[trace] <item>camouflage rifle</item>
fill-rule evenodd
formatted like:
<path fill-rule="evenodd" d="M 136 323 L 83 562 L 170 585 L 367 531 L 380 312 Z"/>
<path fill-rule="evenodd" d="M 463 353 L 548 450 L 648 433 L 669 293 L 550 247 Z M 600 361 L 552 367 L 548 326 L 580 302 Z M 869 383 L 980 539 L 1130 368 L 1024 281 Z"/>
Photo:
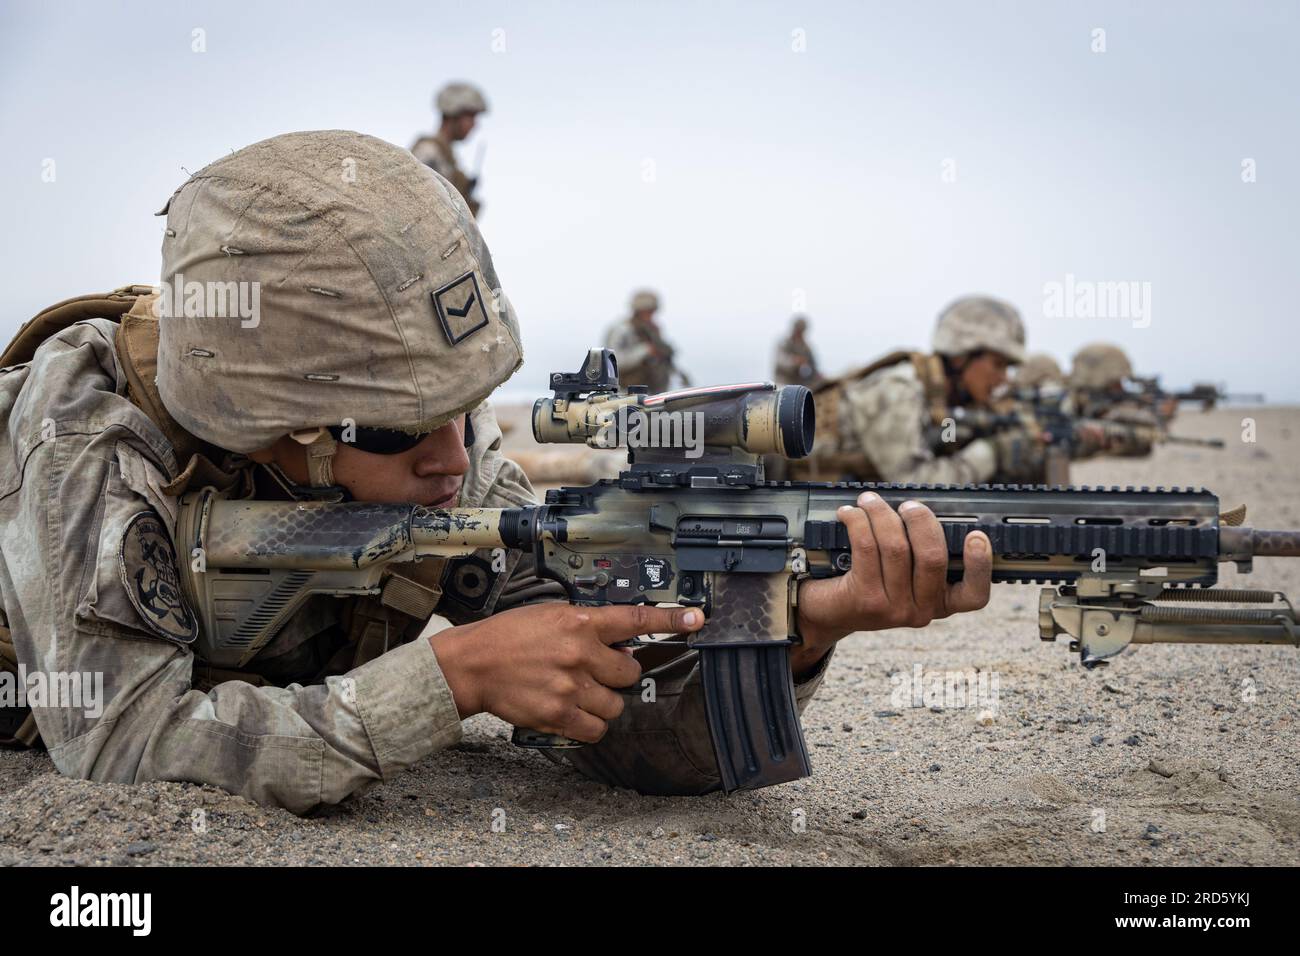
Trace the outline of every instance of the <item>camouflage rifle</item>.
<path fill-rule="evenodd" d="M 1015 407 L 1008 410 L 996 410 L 977 408 L 956 408 L 951 410 L 949 421 L 942 425 L 929 426 L 926 431 L 927 441 L 937 454 L 951 454 L 976 439 L 991 437 L 1001 431 L 1016 428 L 1035 429 L 1043 434 L 1046 443 L 1043 482 L 1049 485 L 1069 484 L 1069 462 L 1087 457 L 1093 452 L 1085 438 L 1088 429 L 1100 435 L 1105 443 L 1098 453 L 1106 454 L 1105 448 L 1117 442 L 1123 445 L 1167 444 L 1220 449 L 1225 447 L 1223 440 L 1174 435 L 1157 426 L 1076 416 L 1063 409 L 1064 395 L 1041 393 L 1036 390 L 1032 395 L 1020 396 Z"/>
<path fill-rule="evenodd" d="M 1169 403 L 1199 403 L 1204 411 L 1213 410 L 1218 404 L 1225 403 L 1263 404 L 1266 399 L 1262 393 L 1228 393 L 1215 384 L 1202 382 L 1196 383 L 1189 389 L 1178 391 L 1166 391 L 1160 384 L 1158 375 L 1151 377 L 1136 377 L 1132 380 L 1140 387 L 1139 396 L 1143 402 L 1156 407 Z"/>
<path fill-rule="evenodd" d="M 703 426 L 703 444 L 691 458 L 680 448 L 629 441 L 628 467 L 618 478 L 548 492 L 544 504 L 506 509 L 433 509 L 416 505 L 228 500 L 210 488 L 182 497 L 176 531 L 184 592 L 202 621 L 197 653 L 215 666 L 238 666 L 251 658 L 310 594 L 378 594 L 390 567 L 429 556 L 453 558 L 484 549 L 520 549 L 533 553 L 540 573 L 561 583 L 575 605 L 673 603 L 704 608 L 708 623 L 686 641 L 699 658 L 710 731 L 724 790 L 756 788 L 804 777 L 811 771 L 796 706 L 788 650 L 797 641 L 795 604 L 799 580 L 844 574 L 851 566 L 850 541 L 835 512 L 870 487 L 895 507 L 909 499 L 926 503 L 943 523 L 953 580 L 960 576 L 963 541 L 970 531 L 982 530 L 992 543 L 994 581 L 1045 584 L 1039 604 L 1040 638 L 1068 637 L 1086 667 L 1099 665 L 1133 643 L 1166 642 L 1300 644 L 1294 610 L 1280 592 L 1214 588 L 1221 561 L 1249 571 L 1253 556 L 1300 556 L 1300 532 L 1254 530 L 1240 526 L 1244 509 L 1220 516 L 1218 499 L 1207 491 L 979 486 L 961 487 L 765 482 L 761 454 L 806 455 L 811 449 L 815 426 L 812 396 L 804 387 L 760 384 L 697 388 L 654 395 L 619 389 L 613 353 L 594 349 L 578 373 L 552 375 L 553 395 L 535 404 L 532 427 L 537 441 L 608 445 L 622 436 L 610 427 L 617 417 L 667 428 L 691 414 Z M 571 742 L 518 728 L 514 741 L 526 746 L 561 746 Z"/>
<path fill-rule="evenodd" d="M 1046 435 L 1049 444 L 1070 449 L 1072 457 L 1077 457 L 1083 445 L 1082 432 L 1089 428 L 1097 430 L 1104 438 L 1128 441 L 1136 437 L 1144 439 L 1149 444 L 1165 444 L 1222 449 L 1226 446 L 1223 440 L 1176 435 L 1150 424 L 1077 416 L 1063 410 L 1060 400 L 1040 399 L 1008 411 L 996 411 L 981 409 L 953 409 L 953 432 L 957 443 L 991 435 L 1000 430 L 1015 427 L 1036 427 Z"/>
<path fill-rule="evenodd" d="M 1151 424 L 1073 415 L 1064 409 L 1066 394 L 1061 390 L 1034 389 L 1032 394 L 1019 393 L 1016 400 L 1026 407 L 1033 420 L 1039 423 L 1054 441 L 1077 448 L 1079 432 L 1085 428 L 1098 429 L 1106 439 L 1117 439 L 1125 443 L 1136 437 L 1144 439 L 1146 444 L 1164 444 L 1221 449 L 1225 447 L 1224 440 L 1200 438 L 1172 434 Z"/>

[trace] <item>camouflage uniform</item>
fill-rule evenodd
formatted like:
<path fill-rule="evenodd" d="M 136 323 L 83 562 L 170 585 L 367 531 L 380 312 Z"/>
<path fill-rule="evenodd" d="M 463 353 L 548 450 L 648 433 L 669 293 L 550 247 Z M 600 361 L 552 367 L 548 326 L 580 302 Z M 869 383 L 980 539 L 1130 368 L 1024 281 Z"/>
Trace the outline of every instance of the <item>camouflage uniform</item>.
<path fill-rule="evenodd" d="M 949 385 L 941 354 L 928 355 L 898 352 L 824 386 L 815 393 L 821 425 L 811 458 L 790 468 L 791 477 L 830 481 L 846 477 L 889 482 L 959 484 L 988 482 L 994 478 L 1016 435 L 977 438 L 949 454 L 939 454 L 932 436 L 943 427 L 949 414 Z M 992 347 L 1016 361 L 1023 357 L 1024 328 L 1013 308 L 996 300 L 971 298 L 959 300 L 942 313 L 935 334 L 935 352 L 954 356 Z"/>
<path fill-rule="evenodd" d="M 952 455 L 937 455 L 928 435 L 931 427 L 937 425 L 935 404 L 929 398 L 934 383 L 925 381 L 917 363 L 905 357 L 861 377 L 851 377 L 832 387 L 839 390 L 838 400 L 827 401 L 822 393 L 818 393 L 819 408 L 833 403 L 835 420 L 825 434 L 820 429 L 812 461 L 829 454 L 848 463 L 856 454 L 866 460 L 848 473 L 863 480 L 954 484 L 977 483 L 989 480 L 996 469 L 996 451 L 988 439 L 976 439 Z"/>
<path fill-rule="evenodd" d="M 672 375 L 676 370 L 674 361 L 675 349 L 663 336 L 661 330 L 652 316 L 638 318 L 636 312 L 655 312 L 659 304 L 657 296 L 646 290 L 633 295 L 632 304 L 633 315 L 612 325 L 606 332 L 606 346 L 614 351 L 618 361 L 619 379 L 622 385 L 645 385 L 653 393 L 667 391 L 671 386 Z"/>
<path fill-rule="evenodd" d="M 473 214 L 477 215 L 481 204 L 471 196 L 476 184 L 459 166 L 451 143 L 439 133 L 423 136 L 414 143 L 411 150 L 416 158 L 449 181 L 457 189 L 468 204 Z"/>
<path fill-rule="evenodd" d="M 417 159 L 448 180 L 458 190 L 469 206 L 471 213 L 477 217 L 481 204 L 472 195 L 477 184 L 475 180 L 463 172 L 459 166 L 450 139 L 441 131 L 420 137 L 410 149 Z M 435 107 L 442 116 L 452 116 L 464 112 L 485 113 L 489 108 L 480 91 L 468 84 L 452 83 L 441 89 L 435 98 Z"/>
<path fill-rule="evenodd" d="M 1126 394 L 1124 384 L 1133 374 L 1132 364 L 1124 351 L 1117 346 L 1105 343 L 1095 343 L 1082 348 L 1074 355 L 1069 379 L 1070 393 L 1068 400 L 1076 414 L 1082 418 L 1095 420 L 1103 429 L 1107 422 L 1125 427 L 1107 431 L 1104 443 L 1080 447 L 1077 453 L 1080 458 L 1101 454 L 1125 457 L 1143 457 L 1149 455 L 1161 435 L 1162 424 L 1154 411 Z"/>
<path fill-rule="evenodd" d="M 1076 450 L 1076 457 L 1081 459 L 1101 454 L 1120 457 L 1147 457 L 1162 435 L 1162 427 L 1156 415 L 1148 408 L 1135 401 L 1124 401 L 1096 407 L 1085 417 L 1096 424 L 1106 434 L 1101 444 L 1080 445 Z M 1108 424 L 1116 427 L 1106 428 Z"/>
<path fill-rule="evenodd" d="M 157 535 L 143 552 L 137 532 L 141 515 L 171 531 L 180 492 L 225 481 L 252 494 L 256 468 L 244 457 L 207 444 L 171 417 L 167 389 L 188 373 L 168 367 L 174 350 L 186 361 L 234 361 L 223 354 L 196 357 L 175 348 L 179 336 L 203 335 L 237 349 L 252 347 L 204 328 L 220 319 L 152 321 L 143 299 L 129 293 L 85 303 L 86 319 L 51 333 L 33 353 L 9 357 L 0 377 L 0 627 L 27 672 L 100 672 L 104 682 L 103 712 L 94 716 L 74 707 L 35 707 L 34 721 L 56 767 L 69 776 L 124 783 L 165 780 L 211 784 L 264 804 L 302 812 L 343 800 L 461 738 L 460 718 L 427 636 L 449 625 L 443 616 L 410 622 L 391 617 L 394 642 L 422 635 L 360 664 L 353 618 L 370 599 L 312 598 L 236 679 L 211 671 L 192 651 L 197 625 L 174 583 L 176 554 L 169 538 Z M 638 686 L 626 691 L 627 708 L 600 743 L 565 755 L 581 772 L 608 782 L 656 793 L 698 793 L 718 786 L 693 653 L 673 661 L 659 679 L 657 704 L 642 703 Z M 327 190 L 339 155 L 364 156 L 367 162 L 390 163 L 394 189 L 410 188 L 417 213 L 436 230 L 444 208 L 395 156 L 400 150 L 356 134 L 330 132 L 278 138 L 228 157 L 229 202 L 248 204 L 244 224 L 266 213 L 253 203 L 283 204 L 287 194 L 233 182 L 251 168 L 274 173 L 288 163 L 308 182 L 298 201 Z M 472 395 L 473 442 L 459 504 L 507 507 L 532 502 L 532 491 L 521 470 L 501 455 L 499 429 L 490 406 Z M 248 416 L 215 375 L 211 389 L 189 408 L 204 429 L 230 427 L 231 440 L 256 445 L 285 425 Z M 204 250 L 208 239 L 183 232 L 197 191 L 183 188 L 173 199 L 168 238 L 192 272 L 255 266 L 260 256 Z M 444 206 L 460 219 L 459 233 L 445 232 L 429 261 L 457 234 L 448 268 L 482 243 L 464 205 L 447 193 Z M 328 199 L 309 216 L 296 209 L 297 231 L 261 234 L 274 251 L 311 238 L 308 224 L 318 216 L 338 228 L 348 225 Z M 552 596 L 521 561 L 500 602 L 503 607 Z M 493 351 L 510 371 L 517 362 L 509 342 L 513 318 L 501 318 Z M 433 414 L 429 394 L 407 413 L 390 380 L 385 400 L 403 417 Z M 400 247 L 371 248 L 370 266 L 402 268 Z M 496 278 L 485 249 L 465 263 L 486 282 Z M 826 661 L 796 688 L 801 707 L 819 683 Z M 264 335 L 293 337 L 293 323 L 266 317 Z M 417 285 L 406 300 L 412 310 L 431 310 L 428 290 Z M 290 288 L 278 305 L 287 310 L 303 290 Z M 217 167 L 207 193 L 222 194 Z M 242 415 L 247 433 L 222 421 Z M 235 232 L 217 216 L 216 234 Z M 481 390 L 502 374 L 485 371 Z M 446 407 L 435 418 L 459 413 Z"/>
<path fill-rule="evenodd" d="M 823 377 L 818 369 L 817 362 L 811 346 L 800 329 L 796 328 L 777 345 L 774 379 L 778 385 L 795 384 L 803 385 L 812 388 L 822 383 Z"/>

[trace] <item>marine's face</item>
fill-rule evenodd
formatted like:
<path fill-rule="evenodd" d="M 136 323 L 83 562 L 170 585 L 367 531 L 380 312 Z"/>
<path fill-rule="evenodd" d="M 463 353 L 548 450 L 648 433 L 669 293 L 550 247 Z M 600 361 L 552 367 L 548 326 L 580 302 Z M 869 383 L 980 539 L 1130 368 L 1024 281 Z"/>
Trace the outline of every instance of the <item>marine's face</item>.
<path fill-rule="evenodd" d="M 377 454 L 363 451 L 340 440 L 333 461 L 333 471 L 336 482 L 346 487 L 355 500 L 384 503 L 411 503 L 439 507 L 455 507 L 469 462 L 464 443 L 464 416 L 427 435 L 411 449 L 394 454 Z M 253 453 L 249 457 L 258 462 L 275 462 L 296 484 L 309 484 L 309 477 L 304 446 L 285 435 L 268 449 Z"/>
<path fill-rule="evenodd" d="M 976 404 L 985 405 L 990 402 L 996 389 L 1007 382 L 1009 362 L 1005 356 L 991 351 L 983 351 L 968 358 L 961 372 L 961 386 Z"/>
<path fill-rule="evenodd" d="M 472 112 L 459 115 L 450 119 L 450 127 L 453 138 L 458 141 L 466 139 L 475 128 L 478 114 Z"/>

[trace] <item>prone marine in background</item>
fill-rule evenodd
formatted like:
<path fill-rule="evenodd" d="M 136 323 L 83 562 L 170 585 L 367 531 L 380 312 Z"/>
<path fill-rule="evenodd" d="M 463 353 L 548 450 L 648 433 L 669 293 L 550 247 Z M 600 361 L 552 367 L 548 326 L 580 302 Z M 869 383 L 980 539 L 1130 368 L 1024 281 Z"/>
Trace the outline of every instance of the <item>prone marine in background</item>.
<path fill-rule="evenodd" d="M 1066 375 L 1054 358 L 1045 353 L 1035 353 L 1027 356 L 1023 363 L 1016 367 L 1012 383 L 1014 393 L 1017 397 L 1034 398 L 1064 391 L 1068 385 Z"/>
<path fill-rule="evenodd" d="M 998 480 L 1028 482 L 1040 480 L 1044 457 L 1043 435 L 1031 423 L 1007 422 L 993 434 L 964 440 L 955 412 L 970 409 L 992 409 L 1010 368 L 1024 360 L 1025 329 L 1018 311 L 1006 302 L 986 296 L 964 296 L 941 312 L 934 331 L 931 354 L 898 350 L 815 389 L 820 437 L 809 458 L 791 463 L 784 477 L 809 480 L 859 480 L 917 483 L 964 484 Z"/>
<path fill-rule="evenodd" d="M 1164 425 L 1173 417 L 1173 407 L 1155 406 L 1129 391 L 1127 385 L 1133 376 L 1132 363 L 1121 347 L 1107 343 L 1093 343 L 1082 348 L 1074 355 L 1068 383 L 1070 411 L 1080 417 L 1128 427 L 1108 431 L 1103 442 L 1094 444 L 1074 457 L 1084 457 L 1100 453 L 1128 457 L 1147 456 L 1163 435 Z"/>
<path fill-rule="evenodd" d="M 1097 344 L 1080 351 L 1070 379 L 1065 378 L 1056 362 L 1047 355 L 1031 356 L 1017 371 L 1013 388 L 989 408 L 953 409 L 957 447 L 975 438 L 992 436 L 1006 427 L 1020 425 L 1038 429 L 1046 443 L 1042 473 L 1033 480 L 1047 485 L 1069 485 L 1069 462 L 1098 456 L 1145 457 L 1157 442 L 1223 448 L 1221 440 L 1168 435 L 1159 416 L 1148 404 L 1144 395 L 1128 390 L 1130 362 L 1116 346 Z M 995 475 L 994 481 L 1009 480 Z"/>
<path fill-rule="evenodd" d="M 1219 386 L 1208 382 L 1195 383 L 1192 387 L 1186 390 L 1170 392 L 1162 388 L 1158 375 L 1147 377 L 1133 376 L 1133 382 L 1138 388 L 1143 399 L 1158 407 L 1169 409 L 1171 415 L 1180 403 L 1186 402 L 1199 404 L 1202 411 L 1211 411 L 1221 403 L 1233 403 L 1262 404 L 1267 400 L 1262 393 L 1228 393 Z"/>

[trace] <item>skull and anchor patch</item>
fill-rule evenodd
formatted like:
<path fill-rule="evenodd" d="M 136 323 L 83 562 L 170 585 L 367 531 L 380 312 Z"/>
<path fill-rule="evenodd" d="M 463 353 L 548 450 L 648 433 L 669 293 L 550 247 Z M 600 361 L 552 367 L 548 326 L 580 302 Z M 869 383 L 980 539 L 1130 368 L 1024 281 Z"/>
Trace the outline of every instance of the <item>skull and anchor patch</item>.
<path fill-rule="evenodd" d="M 197 619 L 185 600 L 180 585 L 176 554 L 170 537 L 158 516 L 152 511 L 143 511 L 133 517 L 126 527 L 119 550 L 119 566 L 123 585 L 130 600 L 148 627 L 161 637 L 185 645 L 192 643 L 198 635 Z"/>

